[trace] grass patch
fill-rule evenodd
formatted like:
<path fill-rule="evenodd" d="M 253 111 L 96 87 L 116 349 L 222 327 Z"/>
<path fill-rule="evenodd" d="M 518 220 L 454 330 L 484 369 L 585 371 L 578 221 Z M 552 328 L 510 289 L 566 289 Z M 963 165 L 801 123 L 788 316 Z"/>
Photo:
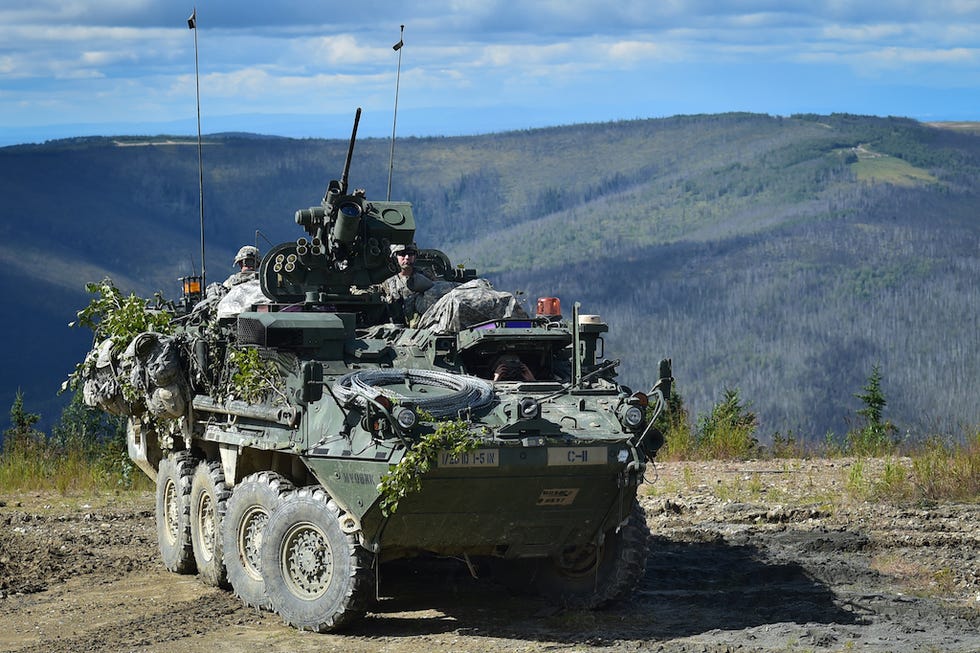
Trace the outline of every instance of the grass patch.
<path fill-rule="evenodd" d="M 911 165 L 905 160 L 864 150 L 858 154 L 858 160 L 849 165 L 859 181 L 881 183 L 888 183 L 898 186 L 909 187 L 926 184 L 937 183 L 938 179 L 925 170 Z"/>
<path fill-rule="evenodd" d="M 872 474 L 867 460 L 858 459 L 849 468 L 844 485 L 849 495 L 860 500 L 899 502 L 945 501 L 980 502 L 980 431 L 965 442 L 956 444 L 937 437 L 926 440 L 910 451 L 908 456 L 902 458 L 892 457 L 886 458 L 878 471 Z"/>
<path fill-rule="evenodd" d="M 125 451 L 110 447 L 97 451 L 91 451 L 80 448 L 59 446 L 45 442 L 37 442 L 28 446 L 8 447 L 0 457 L 0 491 L 8 493 L 38 491 L 43 492 L 55 492 L 63 496 L 121 490 L 153 490 L 153 483 L 131 463 Z"/>

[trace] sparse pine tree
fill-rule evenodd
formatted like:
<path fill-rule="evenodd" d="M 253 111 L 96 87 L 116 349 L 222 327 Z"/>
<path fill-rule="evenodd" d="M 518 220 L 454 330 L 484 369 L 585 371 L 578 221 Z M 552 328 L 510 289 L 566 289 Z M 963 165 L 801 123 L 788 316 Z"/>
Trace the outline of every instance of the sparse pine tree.
<path fill-rule="evenodd" d="M 4 453 L 16 450 L 26 451 L 43 441 L 43 434 L 33 427 L 40 419 L 40 415 L 27 412 L 24 407 L 22 391 L 18 390 L 10 410 L 10 418 L 11 426 L 4 431 Z"/>
<path fill-rule="evenodd" d="M 865 418 L 868 426 L 878 428 L 882 426 L 883 409 L 887 405 L 887 401 L 882 392 L 880 386 L 882 378 L 879 365 L 874 364 L 871 375 L 868 379 L 867 384 L 863 387 L 864 393 L 859 393 L 854 396 L 862 400 L 864 407 L 856 412 Z"/>
<path fill-rule="evenodd" d="M 882 376 L 879 365 L 875 364 L 865 386 L 862 387 L 863 392 L 853 395 L 862 401 L 864 407 L 857 411 L 863 422 L 863 426 L 850 431 L 847 436 L 847 452 L 860 455 L 880 455 L 891 452 L 897 444 L 895 439 L 898 429 L 890 422 L 884 419 L 884 411 L 887 401 L 881 388 Z"/>

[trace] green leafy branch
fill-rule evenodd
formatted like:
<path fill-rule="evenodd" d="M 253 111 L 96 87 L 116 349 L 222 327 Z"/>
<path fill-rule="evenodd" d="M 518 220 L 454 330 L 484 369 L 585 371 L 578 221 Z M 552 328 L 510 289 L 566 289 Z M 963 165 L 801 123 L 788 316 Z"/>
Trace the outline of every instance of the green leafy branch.
<path fill-rule="evenodd" d="M 172 315 L 168 312 L 149 308 L 146 300 L 132 293 L 125 297 L 108 276 L 100 282 L 85 284 L 86 291 L 96 296 L 92 298 L 86 307 L 77 312 L 77 320 L 70 322 L 69 327 L 81 326 L 90 328 L 94 335 L 94 342 L 98 343 L 108 339 L 112 340 L 112 354 L 119 355 L 137 335 L 149 331 L 165 334 L 173 333 Z M 87 371 L 86 362 L 77 364 L 73 373 L 69 375 L 65 387 L 74 390 L 79 388 Z M 89 364 L 94 366 L 94 360 L 90 360 Z"/>
<path fill-rule="evenodd" d="M 388 474 L 384 476 L 378 486 L 381 497 L 381 508 L 384 515 L 390 515 L 396 511 L 400 500 L 409 494 L 421 490 L 422 478 L 429 471 L 441 452 L 446 452 L 455 457 L 478 448 L 482 441 L 474 437 L 467 422 L 457 420 L 440 422 L 434 432 L 423 436 L 406 453 L 400 462 L 391 468 Z"/>
<path fill-rule="evenodd" d="M 228 355 L 228 363 L 232 370 L 229 378 L 228 393 L 237 398 L 250 403 L 264 400 L 271 392 L 275 392 L 285 401 L 287 399 L 280 389 L 284 383 L 280 370 L 274 361 L 261 358 L 258 348 L 248 347 L 231 349 Z"/>

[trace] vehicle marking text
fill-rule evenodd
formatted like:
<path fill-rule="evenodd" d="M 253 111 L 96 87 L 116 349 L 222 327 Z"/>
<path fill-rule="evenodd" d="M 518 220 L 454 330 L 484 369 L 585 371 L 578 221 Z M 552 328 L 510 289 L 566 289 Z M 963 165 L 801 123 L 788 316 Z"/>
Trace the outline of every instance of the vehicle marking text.
<path fill-rule="evenodd" d="M 608 453 L 605 447 L 553 447 L 548 449 L 548 465 L 553 466 L 576 465 L 605 465 L 608 461 Z"/>
<path fill-rule="evenodd" d="M 454 455 L 449 452 L 445 451 L 440 452 L 438 460 L 440 467 L 495 467 L 499 466 L 499 450 L 495 449 L 479 449 Z"/>
<path fill-rule="evenodd" d="M 563 506 L 572 504 L 579 490 L 578 488 L 556 488 L 552 489 L 543 489 L 537 500 L 537 506 Z"/>

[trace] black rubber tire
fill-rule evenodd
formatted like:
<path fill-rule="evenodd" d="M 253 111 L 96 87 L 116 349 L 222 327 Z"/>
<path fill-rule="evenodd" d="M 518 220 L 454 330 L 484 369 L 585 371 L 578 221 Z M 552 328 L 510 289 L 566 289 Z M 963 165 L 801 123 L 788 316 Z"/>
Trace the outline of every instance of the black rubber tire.
<path fill-rule="evenodd" d="M 170 454 L 162 459 L 157 472 L 156 495 L 156 521 L 158 540 L 161 558 L 166 568 L 172 572 L 183 574 L 193 574 L 196 570 L 192 548 L 190 526 L 190 505 L 191 479 L 195 464 L 193 456 L 188 451 L 178 451 Z"/>
<path fill-rule="evenodd" d="M 363 616 L 372 598 L 375 584 L 374 555 L 359 546 L 355 534 L 344 534 L 340 524 L 341 511 L 321 487 L 301 488 L 290 496 L 272 513 L 264 531 L 261 555 L 262 571 L 268 595 L 273 608 L 287 623 L 299 629 L 323 633 L 336 630 Z"/>
<path fill-rule="evenodd" d="M 598 609 L 626 598 L 632 594 L 644 575 L 649 551 L 650 532 L 642 509 L 634 498 L 629 516 L 619 530 L 607 533 L 604 542 L 598 550 L 579 549 L 566 551 L 564 562 L 552 558 L 538 561 L 533 571 L 533 584 L 539 592 L 566 607 L 592 609 Z"/>
<path fill-rule="evenodd" d="M 222 521 L 230 491 L 226 487 L 223 471 L 220 461 L 202 461 L 196 466 L 191 480 L 190 517 L 192 551 L 199 578 L 207 585 L 218 587 L 227 586 L 227 579 L 222 551 Z"/>
<path fill-rule="evenodd" d="M 235 486 L 227 503 L 222 529 L 224 561 L 228 580 L 236 595 L 248 606 L 267 609 L 271 607 L 261 572 L 261 546 L 264 528 L 270 515 L 279 505 L 285 496 L 293 492 L 295 488 L 290 481 L 274 472 L 263 471 L 245 478 Z"/>

